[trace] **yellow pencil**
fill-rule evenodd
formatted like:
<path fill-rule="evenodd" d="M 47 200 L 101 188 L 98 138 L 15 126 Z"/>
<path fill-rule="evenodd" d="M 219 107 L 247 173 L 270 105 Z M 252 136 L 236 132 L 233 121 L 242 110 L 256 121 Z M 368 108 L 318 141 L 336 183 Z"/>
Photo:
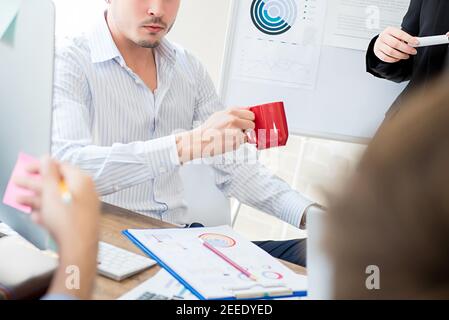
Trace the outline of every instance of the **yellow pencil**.
<path fill-rule="evenodd" d="M 59 186 L 60 192 L 61 190 L 61 196 L 64 203 L 69 204 L 71 203 L 72 199 L 72 195 L 69 190 L 65 182 L 66 181 L 61 180 Z"/>

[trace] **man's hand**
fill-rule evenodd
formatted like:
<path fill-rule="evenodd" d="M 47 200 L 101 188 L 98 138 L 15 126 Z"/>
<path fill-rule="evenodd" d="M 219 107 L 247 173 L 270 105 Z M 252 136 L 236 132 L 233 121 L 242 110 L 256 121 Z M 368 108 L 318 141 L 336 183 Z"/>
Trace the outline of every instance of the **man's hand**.
<path fill-rule="evenodd" d="M 417 50 L 411 45 L 418 45 L 418 41 L 417 38 L 410 35 L 402 30 L 398 28 L 392 27 L 388 27 L 381 33 L 376 42 L 374 48 L 374 53 L 381 61 L 389 63 L 395 63 L 400 61 L 409 59 L 413 55 L 417 55 Z"/>
<path fill-rule="evenodd" d="M 236 150 L 247 141 L 246 131 L 255 129 L 255 116 L 253 112 L 243 109 L 234 108 L 213 114 L 204 124 L 192 131 L 181 134 L 177 136 L 177 141 L 178 153 L 181 163 L 185 163 L 198 158 L 204 158 L 211 157 Z"/>

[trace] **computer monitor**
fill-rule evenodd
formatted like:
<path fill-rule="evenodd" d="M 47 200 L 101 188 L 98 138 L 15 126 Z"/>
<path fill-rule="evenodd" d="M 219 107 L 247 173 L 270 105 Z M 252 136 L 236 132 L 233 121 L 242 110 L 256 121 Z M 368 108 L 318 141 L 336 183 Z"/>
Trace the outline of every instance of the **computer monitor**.
<path fill-rule="evenodd" d="M 22 151 L 37 157 L 50 153 L 51 141 L 51 122 L 54 55 L 54 40 L 55 10 L 51 0 L 22 0 L 19 12 L 7 33 L 0 41 L 0 200 L 2 200 L 6 187 L 19 153 Z M 0 203 L 0 220 L 6 223 L 21 235 L 41 249 L 47 249 L 50 244 L 48 234 L 41 228 L 32 223 L 29 216 Z"/>

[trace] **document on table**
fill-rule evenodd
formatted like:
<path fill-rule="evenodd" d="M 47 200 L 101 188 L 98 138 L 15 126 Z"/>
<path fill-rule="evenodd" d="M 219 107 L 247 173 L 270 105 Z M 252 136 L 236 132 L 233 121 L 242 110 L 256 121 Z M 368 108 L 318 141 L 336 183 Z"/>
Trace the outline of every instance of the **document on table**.
<path fill-rule="evenodd" d="M 280 262 L 258 247 L 235 232 L 228 226 L 211 228 L 177 229 L 151 230 L 128 230 L 124 233 L 137 245 L 148 254 L 181 283 L 200 299 L 227 299 L 305 296 L 307 288 L 307 278 L 295 273 Z"/>
<path fill-rule="evenodd" d="M 189 290 L 178 281 L 169 273 L 163 269 L 154 276 L 137 287 L 123 295 L 117 300 L 198 300 L 198 298 L 192 294 Z"/>

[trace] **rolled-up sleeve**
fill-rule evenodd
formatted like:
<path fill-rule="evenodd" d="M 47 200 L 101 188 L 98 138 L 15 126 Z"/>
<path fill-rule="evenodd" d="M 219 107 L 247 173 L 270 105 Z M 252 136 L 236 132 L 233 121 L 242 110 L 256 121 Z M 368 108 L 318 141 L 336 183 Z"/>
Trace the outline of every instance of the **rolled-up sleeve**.
<path fill-rule="evenodd" d="M 272 174 L 268 169 L 259 163 L 253 164 L 226 164 L 222 165 L 218 164 L 213 165 L 216 171 L 217 185 L 228 197 L 233 197 L 245 204 L 276 217 L 298 228 L 300 227 L 301 220 L 305 210 L 313 204 L 311 200 L 291 188 L 286 182 Z"/>

